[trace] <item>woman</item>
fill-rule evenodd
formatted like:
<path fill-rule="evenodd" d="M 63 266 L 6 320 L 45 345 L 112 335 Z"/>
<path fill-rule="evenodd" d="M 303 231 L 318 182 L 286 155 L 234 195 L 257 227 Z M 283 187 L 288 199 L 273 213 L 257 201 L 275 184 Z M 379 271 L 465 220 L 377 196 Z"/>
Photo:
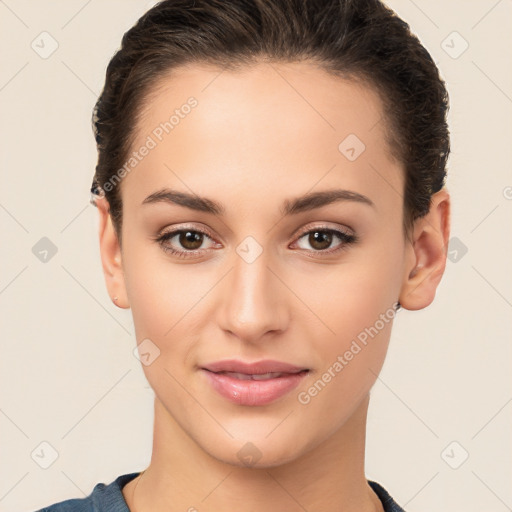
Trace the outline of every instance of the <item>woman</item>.
<path fill-rule="evenodd" d="M 99 235 L 102 264 L 109 293 L 118 308 L 131 308 L 142 367 L 155 395 L 153 452 L 150 464 L 144 471 L 122 475 L 109 485 L 98 484 L 87 498 L 64 501 L 41 510 L 51 511 L 295 511 L 394 512 L 403 510 L 381 484 L 366 479 L 364 469 L 366 420 L 370 391 L 384 362 L 394 318 L 398 309 L 419 310 L 431 304 L 444 271 L 449 230 L 450 199 L 444 184 L 449 145 L 447 123 L 448 95 L 434 62 L 406 24 L 377 0 L 166 0 L 153 7 L 123 36 L 122 46 L 108 65 L 105 86 L 95 108 L 94 125 L 99 157 L 92 190 L 100 218 Z"/>

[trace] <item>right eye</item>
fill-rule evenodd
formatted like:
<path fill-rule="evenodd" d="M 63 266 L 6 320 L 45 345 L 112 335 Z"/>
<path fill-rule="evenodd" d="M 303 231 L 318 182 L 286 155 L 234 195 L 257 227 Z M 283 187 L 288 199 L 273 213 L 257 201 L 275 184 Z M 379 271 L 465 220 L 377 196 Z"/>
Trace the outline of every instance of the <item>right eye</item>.
<path fill-rule="evenodd" d="M 156 240 L 159 243 L 163 250 L 169 253 L 182 258 L 193 257 L 199 255 L 204 252 L 207 248 L 202 247 L 206 239 L 213 240 L 206 231 L 195 229 L 181 228 L 183 229 L 176 229 L 160 234 Z"/>

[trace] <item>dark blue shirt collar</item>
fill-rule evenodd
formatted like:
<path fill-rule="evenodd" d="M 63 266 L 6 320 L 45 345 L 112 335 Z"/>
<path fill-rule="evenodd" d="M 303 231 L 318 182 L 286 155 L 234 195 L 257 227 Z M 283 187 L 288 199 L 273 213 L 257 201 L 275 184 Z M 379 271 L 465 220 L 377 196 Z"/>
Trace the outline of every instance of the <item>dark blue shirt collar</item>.
<path fill-rule="evenodd" d="M 113 482 L 107 485 L 103 483 L 96 484 L 91 494 L 84 498 L 63 501 L 37 511 L 38 512 L 130 512 L 122 493 L 122 488 L 130 481 L 140 474 L 140 472 L 119 475 Z M 368 480 L 369 484 L 375 492 L 383 504 L 385 512 L 405 512 L 392 498 L 383 486 L 374 481 Z"/>

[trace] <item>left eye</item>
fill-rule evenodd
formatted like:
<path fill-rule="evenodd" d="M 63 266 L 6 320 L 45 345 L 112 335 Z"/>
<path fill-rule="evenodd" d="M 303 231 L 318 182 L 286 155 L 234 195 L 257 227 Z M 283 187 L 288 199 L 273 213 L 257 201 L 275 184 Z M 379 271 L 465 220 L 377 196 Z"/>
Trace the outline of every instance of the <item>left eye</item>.
<path fill-rule="evenodd" d="M 174 254 L 192 252 L 192 253 L 205 248 L 200 246 L 202 246 L 205 237 L 211 240 L 211 239 L 205 232 L 194 230 L 179 230 L 166 233 L 161 236 L 158 240 L 164 249 Z M 180 246 L 186 250 L 175 249 L 171 243 L 176 238 Z"/>
<path fill-rule="evenodd" d="M 335 250 L 342 248 L 347 245 L 354 242 L 356 239 L 355 235 L 332 229 L 328 229 L 322 228 L 323 229 L 316 228 L 305 233 L 297 240 L 299 241 L 305 239 L 310 246 L 313 247 L 313 252 L 334 252 L 332 251 L 327 251 L 331 246 L 334 239 L 338 238 L 341 242 Z M 300 248 L 311 251 L 309 248 L 300 246 Z"/>

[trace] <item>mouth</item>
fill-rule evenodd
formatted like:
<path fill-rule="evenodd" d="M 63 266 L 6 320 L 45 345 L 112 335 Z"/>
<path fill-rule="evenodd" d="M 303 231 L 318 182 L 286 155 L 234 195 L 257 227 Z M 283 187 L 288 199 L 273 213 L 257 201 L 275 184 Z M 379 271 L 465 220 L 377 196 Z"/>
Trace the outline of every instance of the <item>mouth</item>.
<path fill-rule="evenodd" d="M 222 360 L 210 363 L 204 366 L 203 369 L 216 373 L 233 373 L 249 375 L 278 374 L 293 374 L 310 369 L 306 367 L 303 367 L 280 361 L 272 360 L 263 360 L 255 362 L 246 362 L 238 360 L 230 359 L 228 360 Z"/>
<path fill-rule="evenodd" d="M 270 372 L 259 374 L 248 374 L 244 373 L 223 371 L 219 372 L 211 372 L 219 375 L 225 375 L 235 379 L 244 380 L 251 380 L 262 381 L 272 379 L 285 377 L 295 375 L 304 374 L 309 372 L 309 370 L 303 370 L 298 372 L 292 372 L 288 373 L 284 372 Z"/>
<path fill-rule="evenodd" d="M 310 369 L 282 362 L 269 360 L 252 363 L 246 363 L 234 360 L 225 360 L 209 364 L 201 368 L 212 388 L 223 397 L 238 405 L 251 406 L 260 406 L 269 404 L 284 396 L 297 386 L 310 371 Z"/>

